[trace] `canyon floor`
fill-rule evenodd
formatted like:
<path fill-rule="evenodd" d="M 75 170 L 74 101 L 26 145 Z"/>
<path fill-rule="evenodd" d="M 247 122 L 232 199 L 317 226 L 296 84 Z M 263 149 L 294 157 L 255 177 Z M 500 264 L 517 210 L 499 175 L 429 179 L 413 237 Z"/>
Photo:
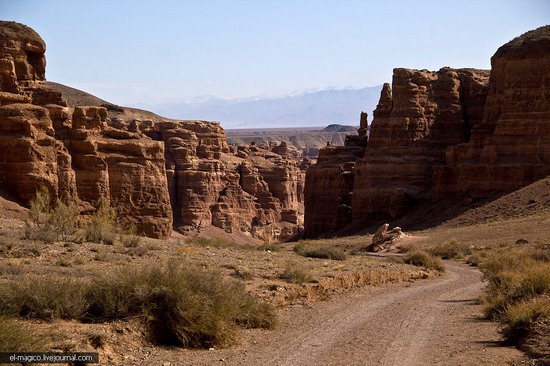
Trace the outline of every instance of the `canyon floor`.
<path fill-rule="evenodd" d="M 152 346 L 139 319 L 128 319 L 96 324 L 85 324 L 75 321 L 22 321 L 49 340 L 55 350 L 98 351 L 103 364 L 146 365 L 209 365 L 214 364 L 245 365 L 423 365 L 427 364 L 464 365 L 510 365 L 531 364 L 518 349 L 504 345 L 496 324 L 482 319 L 483 306 L 478 300 L 485 285 L 480 271 L 460 261 L 445 261 L 446 272 L 442 274 L 391 260 L 398 251 L 380 256 L 367 255 L 359 249 L 370 243 L 371 236 L 365 235 L 301 242 L 306 245 L 338 247 L 348 254 L 345 260 L 307 258 L 294 253 L 294 243 L 260 247 L 219 238 L 189 237 L 177 235 L 166 241 L 142 238 L 138 245 L 79 243 L 46 243 L 24 239 L 26 211 L 12 202 L 2 201 L 0 212 L 0 281 L 4 283 L 29 275 L 88 277 L 100 272 L 115 272 L 128 266 L 176 260 L 219 271 L 226 276 L 244 282 L 248 291 L 277 306 L 279 322 L 273 330 L 243 329 L 236 344 L 224 349 L 198 350 Z M 396 246 L 401 248 L 428 249 L 439 244 L 455 241 L 489 253 L 495 248 L 514 247 L 519 238 L 532 245 L 546 244 L 550 235 L 550 215 L 546 190 L 527 189 L 484 206 L 486 211 L 499 208 L 492 217 L 481 209 L 468 211 L 456 219 L 426 230 L 411 232 Z M 303 283 L 289 283 L 282 275 L 289 269 L 297 269 L 309 276 Z M 538 208 L 526 211 L 513 209 L 523 199 L 537 202 Z"/>

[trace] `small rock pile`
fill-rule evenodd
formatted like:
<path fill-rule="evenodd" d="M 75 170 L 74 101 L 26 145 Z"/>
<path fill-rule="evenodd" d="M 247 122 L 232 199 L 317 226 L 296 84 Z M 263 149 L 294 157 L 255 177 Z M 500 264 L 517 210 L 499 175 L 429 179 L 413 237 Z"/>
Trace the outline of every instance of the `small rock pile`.
<path fill-rule="evenodd" d="M 396 241 L 402 238 L 406 235 L 400 227 L 396 227 L 388 231 L 389 226 L 390 225 L 386 223 L 379 228 L 375 233 L 372 239 L 372 243 L 367 247 L 367 252 L 378 252 L 389 249 Z"/>

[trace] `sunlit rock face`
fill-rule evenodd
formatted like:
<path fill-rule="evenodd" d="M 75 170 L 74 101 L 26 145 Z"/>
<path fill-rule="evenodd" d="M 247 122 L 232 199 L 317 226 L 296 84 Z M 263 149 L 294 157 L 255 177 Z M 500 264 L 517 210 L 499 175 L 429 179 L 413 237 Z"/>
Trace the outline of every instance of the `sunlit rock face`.
<path fill-rule="evenodd" d="M 492 67 L 488 90 L 487 100 L 482 121 L 474 126 L 468 143 L 450 147 L 447 151 L 446 160 L 449 166 L 436 171 L 436 198 L 440 199 L 450 194 L 459 195 L 467 195 L 476 198 L 511 191 L 531 183 L 550 174 L 550 25 L 526 33 L 499 48 L 491 60 Z"/>
<path fill-rule="evenodd" d="M 136 227 L 138 233 L 154 237 L 167 237 L 172 229 L 172 216 L 166 179 L 164 155 L 164 145 L 138 132 L 119 131 L 109 126 L 106 109 L 101 107 L 85 107 L 69 108 L 59 91 L 51 89 L 45 82 L 45 43 L 35 31 L 24 25 L 12 22 L 0 22 L 0 163 L 0 186 L 3 191 L 24 203 L 32 199 L 39 188 L 43 186 L 47 188 L 54 199 L 78 202 L 84 211 L 92 209 L 101 198 L 106 198 L 117 211 L 121 221 Z"/>
<path fill-rule="evenodd" d="M 486 97 L 489 72 L 485 70 L 443 68 L 438 71 L 416 70 L 398 68 L 394 70 L 392 86 L 385 84 L 381 93 L 380 101 L 374 113 L 368 145 L 363 158 L 356 163 L 352 207 L 353 221 L 369 218 L 375 220 L 393 218 L 403 215 L 413 206 L 422 202 L 430 202 L 433 198 L 433 179 L 435 170 L 446 164 L 446 148 L 469 141 L 472 126 L 478 124 L 481 120 Z"/>

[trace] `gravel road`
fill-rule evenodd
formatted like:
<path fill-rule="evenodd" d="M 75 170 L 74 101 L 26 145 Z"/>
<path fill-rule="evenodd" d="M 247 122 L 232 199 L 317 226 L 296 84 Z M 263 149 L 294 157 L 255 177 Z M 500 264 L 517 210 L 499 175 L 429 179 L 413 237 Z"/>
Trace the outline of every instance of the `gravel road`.
<path fill-rule="evenodd" d="M 240 346 L 229 349 L 205 351 L 183 351 L 155 354 L 148 360 L 151 364 L 192 365 L 340 365 L 505 365 L 521 358 L 521 353 L 514 348 L 501 346 L 496 324 L 480 320 L 481 306 L 476 301 L 483 288 L 480 272 L 463 264 L 447 261 L 445 275 L 435 279 L 363 289 L 355 293 L 338 296 L 326 302 L 316 303 L 312 307 L 299 305 L 293 306 L 282 315 L 281 323 L 275 331 L 247 331 Z"/>

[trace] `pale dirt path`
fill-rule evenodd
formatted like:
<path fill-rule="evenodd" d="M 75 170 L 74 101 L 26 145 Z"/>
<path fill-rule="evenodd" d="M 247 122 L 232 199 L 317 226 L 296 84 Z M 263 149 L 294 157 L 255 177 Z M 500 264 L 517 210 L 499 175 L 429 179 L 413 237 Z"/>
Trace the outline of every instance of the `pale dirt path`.
<path fill-rule="evenodd" d="M 447 273 L 438 279 L 420 281 L 410 284 L 401 284 L 364 289 L 356 293 L 336 297 L 330 301 L 314 304 L 312 308 L 300 306 L 292 308 L 282 315 L 281 323 L 275 331 L 247 331 L 241 346 L 230 349 L 207 351 L 156 351 L 141 364 L 150 365 L 208 365 L 364 365 L 505 365 L 521 358 L 522 354 L 514 348 L 499 345 L 500 338 L 495 324 L 479 320 L 482 307 L 475 302 L 483 287 L 479 271 L 460 263 L 446 262 Z"/>

